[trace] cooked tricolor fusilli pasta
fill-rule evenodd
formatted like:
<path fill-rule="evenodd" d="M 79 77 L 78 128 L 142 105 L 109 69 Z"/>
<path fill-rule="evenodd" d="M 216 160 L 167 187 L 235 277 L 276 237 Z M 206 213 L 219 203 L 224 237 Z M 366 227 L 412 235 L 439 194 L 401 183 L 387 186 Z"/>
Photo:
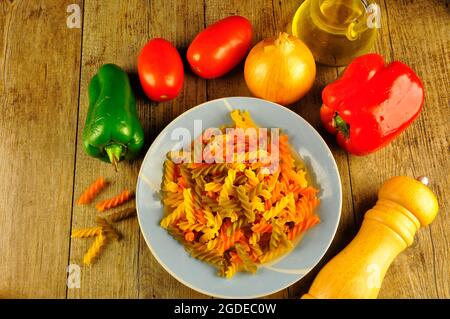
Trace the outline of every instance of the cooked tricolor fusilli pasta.
<path fill-rule="evenodd" d="M 235 162 L 212 162 L 204 160 L 200 163 L 185 163 L 179 158 L 191 158 L 191 154 L 169 153 L 164 165 L 164 171 L 162 185 L 162 199 L 165 209 L 165 215 L 159 224 L 184 245 L 187 251 L 194 257 L 210 263 L 218 268 L 220 275 L 230 279 L 238 271 L 256 272 L 258 265 L 272 261 L 292 249 L 295 241 L 304 232 L 318 223 L 320 219 L 314 212 L 319 202 L 316 189 L 312 187 L 307 173 L 298 156 L 292 152 L 287 135 L 279 136 L 279 149 L 268 138 L 266 150 L 246 150 L 248 140 L 236 141 L 223 127 L 221 136 L 213 136 L 202 142 L 206 145 L 212 141 L 214 145 L 213 149 L 222 142 L 230 146 L 232 150 L 245 149 L 244 156 L 234 156 Z M 236 110 L 230 114 L 236 128 L 248 129 L 256 127 L 249 113 Z M 279 157 L 279 164 L 275 171 L 269 172 L 266 159 L 276 153 Z"/>

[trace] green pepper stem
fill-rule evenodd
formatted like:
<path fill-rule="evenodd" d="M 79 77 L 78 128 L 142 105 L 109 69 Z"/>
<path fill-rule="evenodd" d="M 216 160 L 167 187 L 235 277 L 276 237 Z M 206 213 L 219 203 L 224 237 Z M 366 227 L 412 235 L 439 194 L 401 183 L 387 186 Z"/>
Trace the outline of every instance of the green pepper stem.
<path fill-rule="evenodd" d="M 119 144 L 111 144 L 106 146 L 105 145 L 105 150 L 111 163 L 112 163 L 116 172 L 118 171 L 118 162 L 119 162 L 122 155 L 123 150 L 123 146 Z"/>
<path fill-rule="evenodd" d="M 348 138 L 350 134 L 348 124 L 343 120 L 341 116 L 336 113 L 336 114 L 333 119 L 333 126 L 344 135 L 345 138 Z"/>

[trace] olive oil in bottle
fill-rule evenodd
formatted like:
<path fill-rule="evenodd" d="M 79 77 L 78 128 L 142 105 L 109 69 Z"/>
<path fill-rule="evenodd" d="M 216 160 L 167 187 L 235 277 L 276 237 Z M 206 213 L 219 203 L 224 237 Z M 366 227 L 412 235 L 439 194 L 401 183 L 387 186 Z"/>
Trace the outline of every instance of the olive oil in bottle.
<path fill-rule="evenodd" d="M 368 52 L 374 44 L 377 34 L 377 30 L 375 26 L 370 24 L 369 7 L 371 2 L 362 0 L 305 0 L 297 11 L 294 17 L 292 25 L 292 33 L 303 41 L 311 50 L 317 62 L 323 64 L 333 66 L 339 66 L 346 65 L 358 56 Z M 379 14 L 379 12 L 372 13 L 370 14 Z"/>

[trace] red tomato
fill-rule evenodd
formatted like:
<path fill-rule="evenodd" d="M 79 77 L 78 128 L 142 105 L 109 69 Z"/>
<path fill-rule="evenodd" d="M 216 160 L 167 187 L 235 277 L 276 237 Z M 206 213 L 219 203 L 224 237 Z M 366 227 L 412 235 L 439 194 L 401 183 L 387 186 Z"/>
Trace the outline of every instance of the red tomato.
<path fill-rule="evenodd" d="M 175 98 L 181 90 L 183 85 L 184 73 L 183 64 L 180 56 L 176 48 L 167 40 L 160 38 L 156 38 L 149 41 L 143 48 L 140 53 L 138 60 L 138 71 L 141 85 L 146 95 L 152 100 L 160 102 L 166 101 Z"/>
<path fill-rule="evenodd" d="M 239 16 L 230 16 L 211 25 L 197 35 L 189 46 L 187 53 L 187 59 L 193 71 L 201 77 L 208 79 L 216 78 L 225 74 L 231 70 L 244 58 L 250 47 L 252 38 L 252 28 L 251 24 L 246 18 Z"/>

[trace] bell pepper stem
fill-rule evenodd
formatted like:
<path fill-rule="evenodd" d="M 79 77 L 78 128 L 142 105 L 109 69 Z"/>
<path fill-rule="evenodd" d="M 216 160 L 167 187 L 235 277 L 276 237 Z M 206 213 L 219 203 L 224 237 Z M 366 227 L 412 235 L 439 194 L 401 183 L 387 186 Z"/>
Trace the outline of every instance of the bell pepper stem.
<path fill-rule="evenodd" d="M 118 162 L 119 162 L 122 155 L 123 149 L 122 145 L 118 144 L 112 144 L 105 147 L 105 150 L 111 163 L 112 163 L 116 172 L 118 172 Z"/>
<path fill-rule="evenodd" d="M 118 172 L 119 171 L 118 166 L 118 162 L 115 156 L 113 156 L 112 161 L 112 162 L 115 172 Z"/>
<path fill-rule="evenodd" d="M 348 124 L 343 120 L 341 116 L 339 116 L 336 112 L 336 114 L 333 119 L 333 126 L 344 135 L 345 138 L 348 138 L 350 134 Z"/>

